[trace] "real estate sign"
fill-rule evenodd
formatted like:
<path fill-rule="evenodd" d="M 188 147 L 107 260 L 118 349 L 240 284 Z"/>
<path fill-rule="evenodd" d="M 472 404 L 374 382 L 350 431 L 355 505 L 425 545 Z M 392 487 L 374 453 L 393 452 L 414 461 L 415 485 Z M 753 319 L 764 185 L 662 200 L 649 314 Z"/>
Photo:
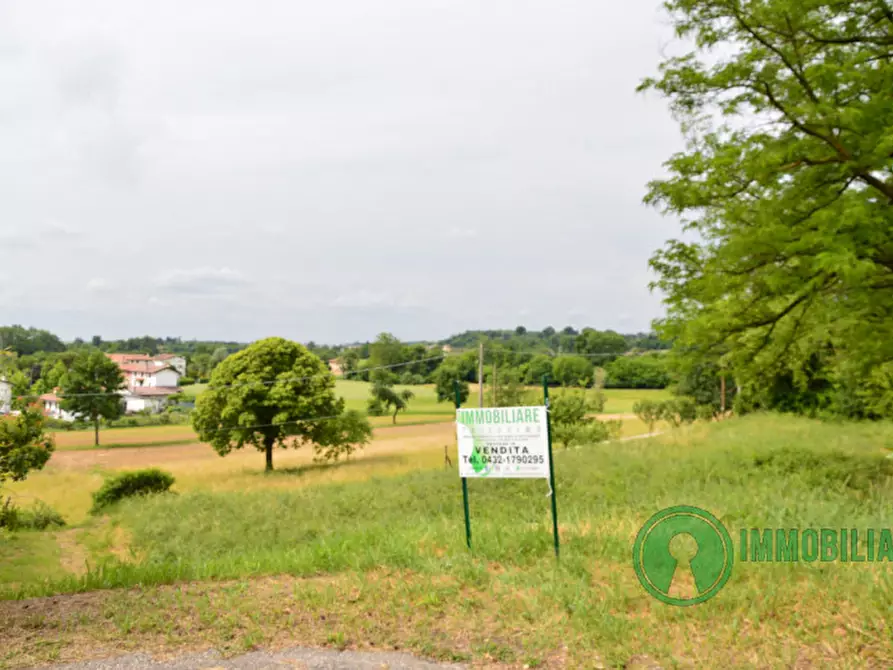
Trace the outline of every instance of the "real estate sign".
<path fill-rule="evenodd" d="M 549 478 L 549 456 L 547 411 L 545 406 L 465 409 L 457 409 L 457 433 L 458 439 L 459 473 L 461 478 Z"/>

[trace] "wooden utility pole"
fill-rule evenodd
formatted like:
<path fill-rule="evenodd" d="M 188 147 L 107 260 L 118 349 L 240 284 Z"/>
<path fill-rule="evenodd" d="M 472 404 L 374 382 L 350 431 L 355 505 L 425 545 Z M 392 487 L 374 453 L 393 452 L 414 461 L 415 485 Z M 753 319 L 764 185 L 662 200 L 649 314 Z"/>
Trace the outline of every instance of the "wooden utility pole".
<path fill-rule="evenodd" d="M 493 406 L 496 407 L 497 405 L 497 367 L 494 361 L 493 368 Z"/>
<path fill-rule="evenodd" d="M 721 375 L 721 411 L 724 416 L 726 409 L 726 380 L 725 375 Z"/>
<path fill-rule="evenodd" d="M 479 405 L 482 409 L 484 406 L 484 379 L 483 375 L 484 361 L 484 353 L 483 340 L 479 344 L 479 363 L 478 370 L 479 392 Z"/>

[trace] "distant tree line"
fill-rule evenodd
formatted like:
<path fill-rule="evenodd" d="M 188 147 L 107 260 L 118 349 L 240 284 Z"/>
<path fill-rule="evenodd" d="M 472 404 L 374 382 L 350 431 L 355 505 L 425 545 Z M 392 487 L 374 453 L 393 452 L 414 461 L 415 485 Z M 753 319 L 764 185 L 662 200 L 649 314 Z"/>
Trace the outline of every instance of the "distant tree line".
<path fill-rule="evenodd" d="M 452 396 L 453 380 L 468 382 L 478 381 L 478 344 L 484 342 L 485 380 L 489 382 L 495 368 L 500 388 L 521 385 L 538 385 L 547 374 L 553 385 L 584 387 L 593 386 L 598 369 L 604 370 L 604 386 L 611 388 L 663 388 L 671 382 L 662 350 L 669 346 L 650 333 L 624 334 L 590 328 L 532 331 L 520 326 L 513 330 L 469 331 L 435 343 L 406 343 L 389 333 L 381 333 L 374 341 L 347 345 L 326 345 L 308 341 L 306 348 L 332 369 L 337 365 L 346 378 L 371 382 L 377 386 L 379 403 L 371 403 L 376 412 L 389 412 L 400 404 L 399 392 L 388 390 L 394 385 L 436 384 L 441 394 Z M 43 394 L 61 386 L 80 355 L 94 350 L 104 353 L 127 352 L 148 354 L 171 353 L 183 356 L 188 363 L 182 385 L 207 381 L 217 367 L 232 354 L 244 349 L 248 344 L 228 341 L 202 341 L 148 336 L 111 340 L 94 335 L 89 342 L 79 338 L 67 344 L 52 332 L 15 325 L 0 328 L 0 351 L 7 352 L 1 373 L 13 383 L 17 394 Z"/>

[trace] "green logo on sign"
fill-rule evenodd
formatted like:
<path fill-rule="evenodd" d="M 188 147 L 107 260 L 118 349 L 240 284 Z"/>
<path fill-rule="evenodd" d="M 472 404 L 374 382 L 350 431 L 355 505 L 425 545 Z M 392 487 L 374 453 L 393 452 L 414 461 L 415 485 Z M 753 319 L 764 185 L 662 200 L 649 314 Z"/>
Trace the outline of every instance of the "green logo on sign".
<path fill-rule="evenodd" d="M 704 602 L 718 593 L 730 577 L 733 563 L 733 548 L 730 535 L 720 521 L 710 513 L 697 507 L 685 506 L 674 506 L 660 511 L 650 518 L 638 532 L 633 549 L 633 565 L 639 581 L 650 594 L 665 603 L 680 606 L 687 606 Z M 670 543 L 673 538 L 682 534 L 691 535 L 697 544 L 697 552 L 691 560 L 689 565 L 697 590 L 697 595 L 689 598 L 671 596 L 669 592 L 677 569 L 677 560 L 670 554 Z"/>
<path fill-rule="evenodd" d="M 475 473 L 483 477 L 488 476 L 491 472 L 493 467 L 484 456 L 479 448 L 479 441 L 473 427 L 468 426 L 471 432 L 473 440 L 473 446 L 472 453 L 470 457 L 470 462 Z"/>

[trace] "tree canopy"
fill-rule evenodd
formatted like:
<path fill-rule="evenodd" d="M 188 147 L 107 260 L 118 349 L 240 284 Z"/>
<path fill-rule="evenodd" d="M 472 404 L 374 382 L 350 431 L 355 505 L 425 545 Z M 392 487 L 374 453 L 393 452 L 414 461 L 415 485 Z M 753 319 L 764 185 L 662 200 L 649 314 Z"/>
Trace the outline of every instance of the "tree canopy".
<path fill-rule="evenodd" d="M 0 483 L 8 479 L 15 481 L 24 480 L 30 470 L 41 469 L 49 459 L 54 449 L 53 439 L 44 433 L 43 415 L 37 407 L 26 407 L 16 416 L 10 415 L 0 417 Z"/>
<path fill-rule="evenodd" d="M 832 386 L 880 372 L 890 379 L 893 362 L 893 339 L 876 335 L 893 327 L 893 81 L 893 7 L 885 0 L 670 0 L 665 3 L 678 36 L 693 46 L 687 53 L 665 60 L 657 77 L 645 80 L 640 88 L 665 94 L 684 132 L 687 148 L 667 161 L 670 177 L 652 182 L 646 201 L 681 219 L 686 230 L 696 234 L 697 241 L 672 240 L 650 261 L 659 278 L 654 285 L 666 295 L 667 318 L 658 324 L 662 335 L 674 339 L 681 353 L 733 370 L 744 388 L 766 388 L 782 375 L 803 389 L 816 369 L 827 369 Z"/>
<path fill-rule="evenodd" d="M 371 432 L 367 421 L 355 412 L 344 412 L 344 399 L 336 396 L 334 378 L 323 361 L 300 344 L 276 337 L 258 341 L 223 360 L 213 371 L 208 390 L 199 396 L 192 417 L 193 425 L 202 440 L 208 442 L 222 456 L 246 446 L 252 446 L 265 453 L 267 471 L 273 470 L 273 447 L 297 448 L 306 443 L 312 444 L 318 458 L 333 460 L 368 442 Z"/>

